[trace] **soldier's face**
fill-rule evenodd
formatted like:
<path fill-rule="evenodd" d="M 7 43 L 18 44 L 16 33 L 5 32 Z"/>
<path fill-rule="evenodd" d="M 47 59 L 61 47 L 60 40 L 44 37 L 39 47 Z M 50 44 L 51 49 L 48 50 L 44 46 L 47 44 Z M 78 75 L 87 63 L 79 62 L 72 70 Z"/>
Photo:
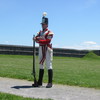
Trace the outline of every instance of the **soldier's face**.
<path fill-rule="evenodd" d="M 45 29 L 49 26 L 47 24 L 42 24 L 42 29 Z"/>

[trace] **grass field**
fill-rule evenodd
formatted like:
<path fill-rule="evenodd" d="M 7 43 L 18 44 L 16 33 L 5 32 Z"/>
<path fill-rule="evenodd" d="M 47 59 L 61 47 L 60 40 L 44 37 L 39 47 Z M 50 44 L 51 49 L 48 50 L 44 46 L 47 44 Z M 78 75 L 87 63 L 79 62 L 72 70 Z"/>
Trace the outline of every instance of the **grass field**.
<path fill-rule="evenodd" d="M 97 56 L 92 53 L 91 53 L 86 56 L 87 57 L 81 58 L 63 57 L 54 57 L 53 64 L 54 74 L 53 83 L 60 84 L 68 85 L 72 85 L 86 87 L 96 88 L 100 89 L 100 57 Z M 13 78 L 24 79 L 32 81 L 33 80 L 33 76 L 31 75 L 32 71 L 32 56 L 12 55 L 0 55 L 0 76 L 3 77 L 9 77 Z M 37 78 L 38 76 L 38 71 L 39 67 L 38 62 L 38 57 L 36 57 L 36 66 Z M 48 78 L 47 73 L 47 69 L 45 68 L 44 82 L 47 82 Z"/>
<path fill-rule="evenodd" d="M 20 96 L 18 96 L 6 93 L 0 93 L 0 100 L 52 100 L 50 99 L 37 99 L 31 98 L 27 98 Z"/>

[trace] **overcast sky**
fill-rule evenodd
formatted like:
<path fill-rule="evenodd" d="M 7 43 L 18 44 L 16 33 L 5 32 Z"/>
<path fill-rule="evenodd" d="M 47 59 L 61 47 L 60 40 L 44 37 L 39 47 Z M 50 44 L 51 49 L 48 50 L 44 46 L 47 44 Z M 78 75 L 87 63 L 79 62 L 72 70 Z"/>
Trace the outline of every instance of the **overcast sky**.
<path fill-rule="evenodd" d="M 54 47 L 58 48 L 58 47 L 62 48 L 75 49 L 95 49 L 100 50 L 100 4 L 100 0 L 0 0 L 0 44 L 20 45 L 32 46 L 32 38 L 34 33 L 36 35 L 39 30 L 41 30 L 41 25 L 40 25 L 43 11 L 44 12 L 47 12 L 47 16 L 49 19 L 49 29 L 53 31 L 54 33 L 54 37 L 52 41 Z"/>

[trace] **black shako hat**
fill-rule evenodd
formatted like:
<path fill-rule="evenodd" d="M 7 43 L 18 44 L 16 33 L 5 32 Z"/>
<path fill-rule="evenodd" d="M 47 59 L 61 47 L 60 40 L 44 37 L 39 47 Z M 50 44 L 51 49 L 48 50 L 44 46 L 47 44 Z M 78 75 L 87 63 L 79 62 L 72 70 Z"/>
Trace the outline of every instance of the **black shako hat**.
<path fill-rule="evenodd" d="M 42 23 L 40 24 L 47 24 L 48 26 L 48 18 L 44 17 L 48 14 L 45 12 L 44 11 L 42 19 Z"/>

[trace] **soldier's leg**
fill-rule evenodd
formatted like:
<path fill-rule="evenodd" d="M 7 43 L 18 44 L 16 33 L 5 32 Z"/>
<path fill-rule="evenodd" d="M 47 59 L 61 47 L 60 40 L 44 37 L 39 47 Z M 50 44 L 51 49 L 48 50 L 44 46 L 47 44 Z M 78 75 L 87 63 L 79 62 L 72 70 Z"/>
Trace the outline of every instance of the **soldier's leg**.
<path fill-rule="evenodd" d="M 51 50 L 51 53 L 48 49 L 47 51 L 46 58 L 46 64 L 48 71 L 48 83 L 46 87 L 47 88 L 51 88 L 52 86 L 52 81 L 53 75 L 52 62 L 52 58 L 53 52 Z"/>
<path fill-rule="evenodd" d="M 40 69 L 39 67 L 39 72 L 38 85 L 41 86 L 42 84 L 44 72 L 44 66 L 41 64 L 39 64 Z M 39 63 L 42 57 L 42 49 L 43 48 L 39 47 Z"/>
<path fill-rule="evenodd" d="M 41 64 L 39 64 L 39 77 L 37 82 L 37 86 L 36 84 L 33 84 L 34 87 L 37 87 L 42 85 L 42 83 L 44 72 L 44 66 Z M 40 45 L 39 50 L 39 63 L 42 57 L 42 49 Z"/>

